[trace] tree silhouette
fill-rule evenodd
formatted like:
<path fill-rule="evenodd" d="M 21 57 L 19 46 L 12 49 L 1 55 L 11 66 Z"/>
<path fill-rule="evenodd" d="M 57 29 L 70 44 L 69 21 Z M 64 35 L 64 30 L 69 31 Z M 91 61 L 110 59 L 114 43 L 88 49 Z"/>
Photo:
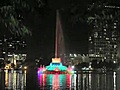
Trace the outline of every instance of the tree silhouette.
<path fill-rule="evenodd" d="M 0 23 L 8 30 L 13 34 L 16 34 L 18 36 L 23 36 L 27 34 L 31 35 L 31 32 L 28 28 L 23 22 L 23 18 L 24 18 L 22 14 L 22 12 L 29 11 L 29 12 L 33 12 L 37 10 L 43 6 L 44 6 L 44 4 L 42 0 L 3 0 L 1 1 L 0 2 Z"/>

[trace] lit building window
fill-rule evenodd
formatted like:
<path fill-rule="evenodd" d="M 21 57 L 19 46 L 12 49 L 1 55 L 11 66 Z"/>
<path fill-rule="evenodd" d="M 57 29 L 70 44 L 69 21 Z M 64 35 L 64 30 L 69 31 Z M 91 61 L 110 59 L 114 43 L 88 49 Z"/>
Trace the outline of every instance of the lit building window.
<path fill-rule="evenodd" d="M 109 24 L 106 24 L 106 28 L 108 25 Z"/>
<path fill-rule="evenodd" d="M 117 25 L 117 23 L 114 23 L 114 25 Z"/>
<path fill-rule="evenodd" d="M 99 48 L 99 50 L 102 50 L 102 48 Z"/>
<path fill-rule="evenodd" d="M 91 41 L 91 37 L 89 37 L 89 41 Z"/>
<path fill-rule="evenodd" d="M 89 54 L 89 56 L 94 56 L 94 54 Z"/>
<path fill-rule="evenodd" d="M 73 54 L 68 55 L 71 57 L 73 57 Z"/>
<path fill-rule="evenodd" d="M 117 45 L 114 45 L 114 48 L 117 48 Z"/>
<path fill-rule="evenodd" d="M 116 40 L 116 38 L 112 38 L 112 40 Z"/>
<path fill-rule="evenodd" d="M 106 31 L 106 29 L 103 30 Z"/>
<path fill-rule="evenodd" d="M 106 38 L 106 40 L 109 40 L 109 38 Z"/>
<path fill-rule="evenodd" d="M 3 52 L 4 55 L 6 52 Z"/>
<path fill-rule="evenodd" d="M 103 34 L 106 35 L 106 33 Z"/>
<path fill-rule="evenodd" d="M 116 26 L 113 27 L 116 28 Z"/>
<path fill-rule="evenodd" d="M 98 32 L 95 32 L 94 37 L 97 38 L 98 36 Z"/>
<path fill-rule="evenodd" d="M 103 58 L 106 59 L 106 57 Z"/>
<path fill-rule="evenodd" d="M 74 54 L 74 57 L 77 57 L 77 54 Z"/>
<path fill-rule="evenodd" d="M 17 41 L 18 44 L 20 41 Z"/>
<path fill-rule="evenodd" d="M 12 47 L 12 44 L 9 44 L 10 47 Z"/>

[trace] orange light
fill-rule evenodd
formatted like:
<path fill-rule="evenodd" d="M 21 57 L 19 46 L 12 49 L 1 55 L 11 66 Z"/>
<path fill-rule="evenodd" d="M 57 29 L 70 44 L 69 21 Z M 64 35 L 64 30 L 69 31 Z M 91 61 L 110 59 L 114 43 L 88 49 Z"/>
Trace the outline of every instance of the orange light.
<path fill-rule="evenodd" d="M 52 63 L 61 63 L 61 59 L 59 58 L 52 58 Z"/>

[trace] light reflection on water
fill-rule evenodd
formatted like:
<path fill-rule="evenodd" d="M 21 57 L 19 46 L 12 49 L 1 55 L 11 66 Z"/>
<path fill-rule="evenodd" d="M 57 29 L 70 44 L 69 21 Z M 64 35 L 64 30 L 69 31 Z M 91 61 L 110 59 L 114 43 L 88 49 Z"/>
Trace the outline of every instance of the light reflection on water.
<path fill-rule="evenodd" d="M 40 90 L 48 90 L 46 89 L 51 90 L 70 90 L 71 79 L 71 75 L 67 74 L 39 74 L 38 77 L 39 84 Z"/>
<path fill-rule="evenodd" d="M 117 90 L 116 87 L 116 72 L 110 72 L 102 73 L 104 72 L 100 73 L 93 72 L 91 73 L 85 73 L 70 75 L 72 74 L 38 74 L 38 78 L 40 90 Z"/>
<path fill-rule="evenodd" d="M 27 90 L 25 89 L 26 85 L 26 72 L 25 70 L 22 74 L 22 71 L 11 70 L 11 71 L 6 70 L 2 72 L 0 72 L 0 76 L 1 74 L 2 78 L 0 78 L 0 80 L 2 83 L 1 87 L 2 89 L 3 90 Z"/>
<path fill-rule="evenodd" d="M 102 72 L 98 73 L 99 72 L 83 72 L 79 74 L 72 74 L 74 75 L 68 74 L 34 74 L 38 72 L 32 72 L 28 73 L 28 71 L 26 74 L 26 71 L 22 73 L 21 71 L 17 71 L 13 70 L 8 72 L 9 71 L 0 72 L 0 90 L 120 90 L 115 88 L 117 88 L 118 82 L 116 81 L 118 74 L 115 72 L 105 72 L 107 73 Z M 26 77 L 27 75 L 27 79 Z"/>

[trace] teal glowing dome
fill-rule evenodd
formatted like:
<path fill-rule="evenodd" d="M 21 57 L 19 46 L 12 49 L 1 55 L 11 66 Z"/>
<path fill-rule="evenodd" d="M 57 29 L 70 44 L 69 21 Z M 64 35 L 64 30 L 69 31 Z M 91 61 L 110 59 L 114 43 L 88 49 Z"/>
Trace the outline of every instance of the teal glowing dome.
<path fill-rule="evenodd" d="M 62 63 L 52 63 L 54 62 L 50 63 L 50 65 L 48 66 L 46 66 L 46 70 L 49 71 L 66 71 L 67 69 L 67 67 L 62 65 Z"/>

